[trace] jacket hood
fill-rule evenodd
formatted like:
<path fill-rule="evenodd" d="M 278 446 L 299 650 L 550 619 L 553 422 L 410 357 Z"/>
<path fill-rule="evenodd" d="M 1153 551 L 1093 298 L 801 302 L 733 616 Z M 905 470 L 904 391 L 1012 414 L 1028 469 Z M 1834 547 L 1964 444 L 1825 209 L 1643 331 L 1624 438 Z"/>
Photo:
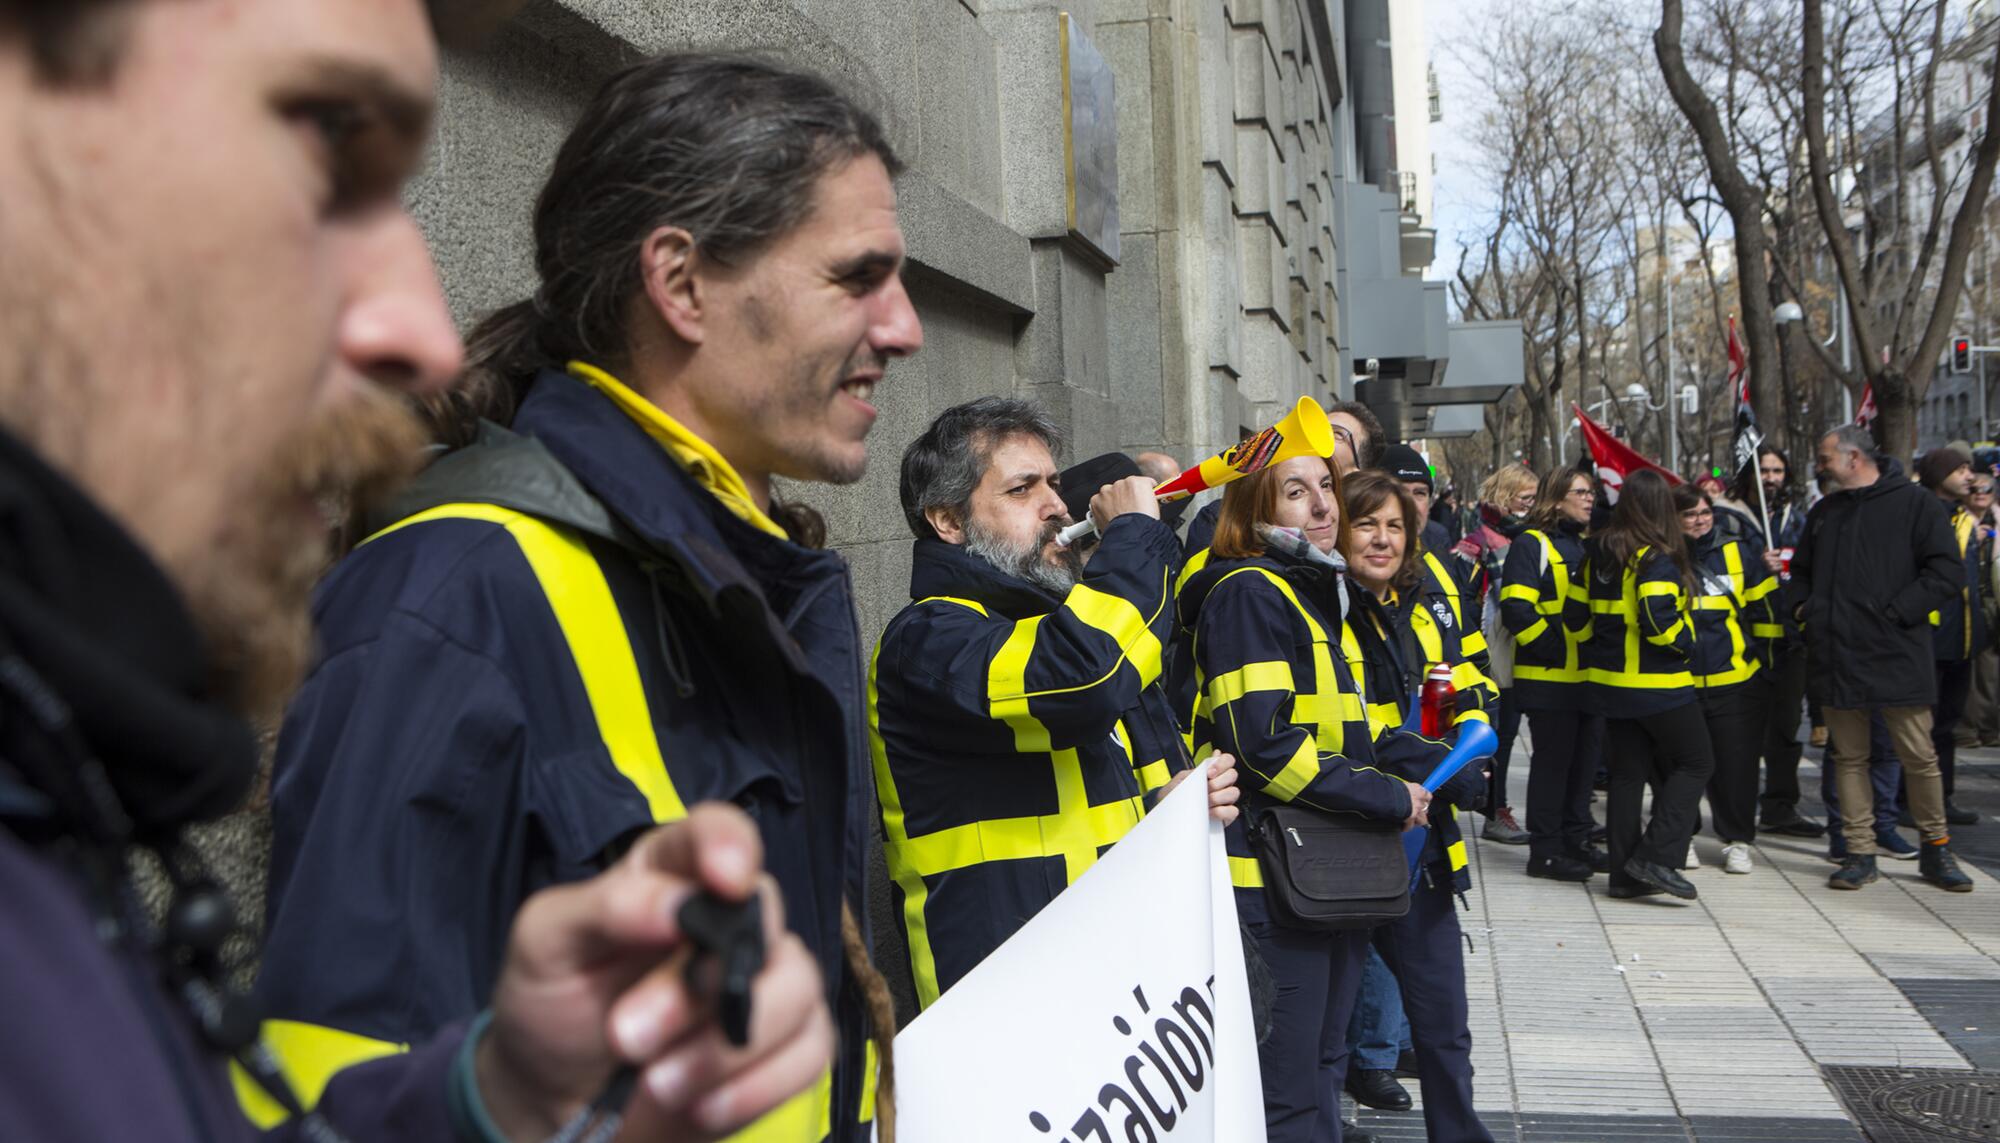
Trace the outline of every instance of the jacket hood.
<path fill-rule="evenodd" d="M 1859 500 L 1869 500 L 1892 493 L 1897 488 L 1903 486 L 1918 487 L 1908 479 L 1907 471 L 1895 457 L 1888 457 L 1881 462 L 1879 478 L 1871 484 L 1860 489 L 1848 490 L 1844 489 L 1834 495 L 1850 495 Z"/>

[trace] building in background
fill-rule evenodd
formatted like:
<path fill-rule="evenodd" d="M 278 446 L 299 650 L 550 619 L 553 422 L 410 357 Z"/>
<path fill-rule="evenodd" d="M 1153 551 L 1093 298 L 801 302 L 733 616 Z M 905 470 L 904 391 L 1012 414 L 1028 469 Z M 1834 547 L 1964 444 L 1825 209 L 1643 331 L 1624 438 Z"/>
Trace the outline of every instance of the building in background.
<path fill-rule="evenodd" d="M 613 71 L 652 54 L 687 49 L 753 51 L 815 69 L 844 84 L 879 114 L 908 168 L 896 188 L 910 256 L 906 279 L 927 334 L 921 354 L 893 365 L 879 388 L 870 472 L 856 486 L 790 489 L 826 513 L 832 541 L 852 562 L 863 636 L 871 641 L 907 599 L 911 539 L 896 497 L 899 453 L 941 409 L 984 393 L 1040 400 L 1070 432 L 1072 457 L 1156 448 L 1193 461 L 1273 421 L 1305 394 L 1322 401 L 1354 396 L 1353 363 L 1373 355 L 1424 393 L 1439 386 L 1447 347 L 1441 285 L 1426 285 L 1403 233 L 1428 217 L 1402 211 L 1388 138 L 1391 96 L 1389 0 L 853 0 L 527 0 L 520 14 L 481 50 L 446 54 L 435 143 L 409 194 L 463 327 L 532 291 L 530 212 L 562 138 L 590 95 Z M 244 916 L 261 917 L 269 822 L 255 807 L 199 834 L 198 842 L 243 901 Z M 882 874 L 871 903 L 878 962 L 896 986 L 904 1018 L 916 1012 Z M 1430 427 L 1433 408 L 1382 389 L 1387 424 Z M 1354 83 L 1366 73 L 1372 143 L 1362 148 Z M 1520 377 L 1519 326 L 1511 328 L 1511 375 Z M 1422 13 L 1419 0 L 1394 0 L 1399 16 Z M 1420 20 L 1410 69 L 1423 76 Z M 1462 362 L 1452 380 L 1482 376 Z"/>

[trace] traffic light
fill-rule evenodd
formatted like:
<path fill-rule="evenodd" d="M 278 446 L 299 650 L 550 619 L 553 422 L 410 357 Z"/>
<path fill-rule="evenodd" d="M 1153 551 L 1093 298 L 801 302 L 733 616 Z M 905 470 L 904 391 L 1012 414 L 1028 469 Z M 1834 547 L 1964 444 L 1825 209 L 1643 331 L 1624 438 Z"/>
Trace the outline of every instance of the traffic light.
<path fill-rule="evenodd" d="M 1951 364 L 1950 371 L 1954 374 L 1969 374 L 1972 370 L 1972 346 L 1968 337 L 1954 337 L 1951 344 Z"/>

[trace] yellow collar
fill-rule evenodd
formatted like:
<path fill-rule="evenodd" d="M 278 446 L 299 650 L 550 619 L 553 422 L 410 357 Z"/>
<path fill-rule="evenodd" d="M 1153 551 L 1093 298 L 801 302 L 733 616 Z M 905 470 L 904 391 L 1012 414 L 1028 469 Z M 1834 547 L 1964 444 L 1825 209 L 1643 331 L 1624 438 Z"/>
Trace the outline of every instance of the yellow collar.
<path fill-rule="evenodd" d="M 714 448 L 668 414 L 603 370 L 581 361 L 571 361 L 567 372 L 604 393 L 621 411 L 640 425 L 671 457 L 734 514 L 757 529 L 781 539 L 789 539 L 788 533 L 757 505 L 736 469 Z"/>

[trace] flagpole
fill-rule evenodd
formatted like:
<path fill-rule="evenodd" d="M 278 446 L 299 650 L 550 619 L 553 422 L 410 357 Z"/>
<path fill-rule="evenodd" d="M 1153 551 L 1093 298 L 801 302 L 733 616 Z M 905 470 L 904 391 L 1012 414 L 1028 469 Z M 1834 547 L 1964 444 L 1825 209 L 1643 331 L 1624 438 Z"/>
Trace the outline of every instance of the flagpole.
<path fill-rule="evenodd" d="M 1756 487 L 1759 504 L 1759 519 L 1766 542 L 1766 551 L 1772 548 L 1772 537 L 1769 525 L 1769 513 L 1760 470 L 1756 462 L 1758 457 L 1753 449 L 1752 462 L 1753 479 Z"/>

